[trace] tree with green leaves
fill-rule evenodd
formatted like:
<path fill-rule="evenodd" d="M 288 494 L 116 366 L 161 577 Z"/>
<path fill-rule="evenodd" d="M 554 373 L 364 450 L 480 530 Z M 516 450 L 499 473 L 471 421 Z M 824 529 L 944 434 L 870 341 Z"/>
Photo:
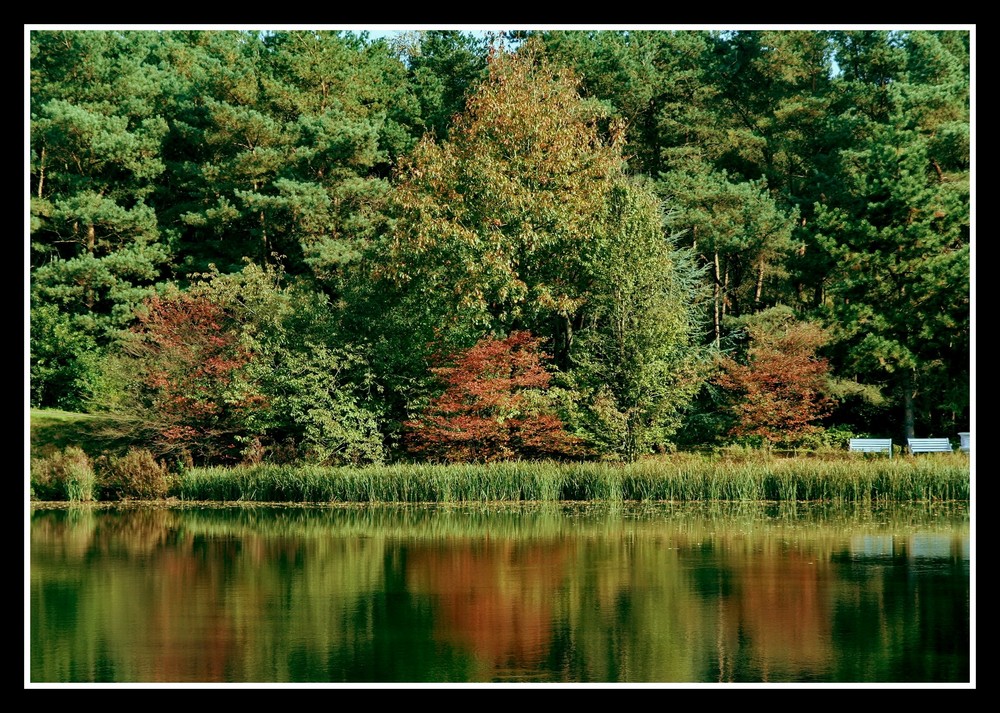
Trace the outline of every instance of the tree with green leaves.
<path fill-rule="evenodd" d="M 701 270 L 696 267 L 692 254 L 676 245 L 677 236 L 667 234 L 662 204 L 650 186 L 625 179 L 613 188 L 600 224 L 601 234 L 586 257 L 594 281 L 583 309 L 582 325 L 571 354 L 570 380 L 580 396 L 574 410 L 578 416 L 575 424 L 598 451 L 632 461 L 656 448 L 667 449 L 685 411 L 706 376 L 708 351 L 702 348 L 701 299 L 703 292 Z"/>
<path fill-rule="evenodd" d="M 186 291 L 175 290 L 149 300 L 139 312 L 137 323 L 125 334 L 104 362 L 105 378 L 92 407 L 106 410 L 130 437 L 143 440 L 159 455 L 188 456 L 199 463 L 252 461 L 263 458 L 333 465 L 379 462 L 383 457 L 379 398 L 370 372 L 359 350 L 339 333 L 336 312 L 325 295 L 298 281 L 286 285 L 281 271 L 249 264 L 239 273 L 201 275 Z"/>
<path fill-rule="evenodd" d="M 394 192 L 394 228 L 380 241 L 372 244 L 366 261 L 370 280 L 361 274 L 354 280 L 356 315 L 376 350 L 379 369 L 394 384 L 389 390 L 409 400 L 414 385 L 426 382 L 432 352 L 451 353 L 468 348 L 484 335 L 526 330 L 552 340 L 556 367 L 566 367 L 574 323 L 586 298 L 590 280 L 584 261 L 613 181 L 622 175 L 621 147 L 601 140 L 592 107 L 579 98 L 573 76 L 525 49 L 517 54 L 495 50 L 490 59 L 489 77 L 469 99 L 466 112 L 459 116 L 446 141 L 439 143 L 428 136 L 401 162 Z"/>
<path fill-rule="evenodd" d="M 540 44 L 551 61 L 570 68 L 580 77 L 580 96 L 602 105 L 608 117 L 607 126 L 613 121 L 624 127 L 631 172 L 655 178 L 672 167 L 678 156 L 686 156 L 692 151 L 709 151 L 723 143 L 718 137 L 723 121 L 722 103 L 717 99 L 718 90 L 713 82 L 711 59 L 715 45 L 712 31 L 629 30 L 625 31 L 539 30 L 526 34 Z"/>
<path fill-rule="evenodd" d="M 292 274 L 312 273 L 338 291 L 344 265 L 358 256 L 360 247 L 380 228 L 391 166 L 398 155 L 409 150 L 416 141 L 419 106 L 406 81 L 406 69 L 385 42 L 371 43 L 363 35 L 336 31 L 281 31 L 264 34 L 232 31 L 169 34 L 176 63 L 184 68 L 184 84 L 175 101 L 176 128 L 167 159 L 176 183 L 174 204 L 163 208 L 169 214 L 186 272 L 204 272 L 212 263 L 225 272 L 238 272 L 245 256 L 259 263 L 279 263 Z"/>
<path fill-rule="evenodd" d="M 454 118 L 465 111 L 467 98 L 486 75 L 487 55 L 487 41 L 470 33 L 452 30 L 415 31 L 411 42 L 404 46 L 398 46 L 409 69 L 410 81 L 420 104 L 420 118 L 425 131 L 441 140 L 448 139 Z"/>
<path fill-rule="evenodd" d="M 791 239 L 798 211 L 786 211 L 779 206 L 763 181 L 734 181 L 723 171 L 714 171 L 702 162 L 691 161 L 681 168 L 662 174 L 660 188 L 669 194 L 670 204 L 675 207 L 674 224 L 679 229 L 683 229 L 692 248 L 708 268 L 712 292 L 712 319 L 715 343 L 720 344 L 726 314 L 738 315 L 764 309 L 775 298 L 764 293 L 765 280 L 784 277 L 784 260 L 794 248 Z"/>
<path fill-rule="evenodd" d="M 307 279 L 287 275 L 277 268 L 262 267 L 249 263 L 238 273 L 210 275 L 198 289 L 228 307 L 240 324 L 240 343 L 253 357 L 237 375 L 237 385 L 258 395 L 262 407 L 248 413 L 243 441 L 247 458 L 294 459 L 326 465 L 377 463 L 384 458 L 382 428 L 383 399 L 361 346 L 355 343 L 341 326 L 341 309 Z"/>

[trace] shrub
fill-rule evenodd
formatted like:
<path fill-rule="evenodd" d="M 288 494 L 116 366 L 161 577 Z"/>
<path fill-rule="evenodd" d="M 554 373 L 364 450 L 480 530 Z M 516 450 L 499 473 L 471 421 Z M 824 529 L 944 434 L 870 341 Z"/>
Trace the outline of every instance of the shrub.
<path fill-rule="evenodd" d="M 818 422 L 831 411 L 835 403 L 830 394 L 830 368 L 827 360 L 816 354 L 826 342 L 827 334 L 818 324 L 797 321 L 789 308 L 775 307 L 747 318 L 749 342 L 746 358 L 738 360 L 728 355 L 720 360 L 721 369 L 714 382 L 729 394 L 729 411 L 736 421 L 729 434 L 739 442 L 792 446 L 804 445 L 809 438 L 818 436 L 822 430 Z"/>
<path fill-rule="evenodd" d="M 94 499 L 96 482 L 93 466 L 90 459 L 80 447 L 71 446 L 62 450 L 58 450 L 38 458 L 32 458 L 30 464 L 30 484 L 31 498 L 38 500 L 67 500 L 75 502 L 88 502 Z"/>
<path fill-rule="evenodd" d="M 102 456 L 99 462 L 101 500 L 146 499 L 165 498 L 170 492 L 174 479 L 165 463 L 156 460 L 148 450 L 132 448 L 123 456 Z"/>
<path fill-rule="evenodd" d="M 548 392 L 551 376 L 545 368 L 539 340 L 524 330 L 502 339 L 484 338 L 470 349 L 457 355 L 453 365 L 438 367 L 431 371 L 446 385 L 443 393 L 436 397 L 421 416 L 405 423 L 411 452 L 453 462 L 496 461 L 523 458 L 569 457 L 580 454 L 583 450 L 579 440 L 567 432 L 555 409 Z"/>

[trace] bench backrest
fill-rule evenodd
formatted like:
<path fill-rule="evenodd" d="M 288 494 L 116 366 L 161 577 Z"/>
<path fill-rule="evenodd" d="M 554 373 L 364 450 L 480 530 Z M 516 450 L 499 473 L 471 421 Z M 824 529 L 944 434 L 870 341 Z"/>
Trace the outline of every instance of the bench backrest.
<path fill-rule="evenodd" d="M 921 439 L 915 438 L 909 438 L 908 441 L 909 448 L 911 453 L 942 452 L 952 452 L 953 448 L 948 438 L 925 438 Z"/>
<path fill-rule="evenodd" d="M 861 452 L 878 452 L 885 451 L 889 453 L 890 459 L 892 454 L 892 442 L 891 438 L 853 438 L 849 440 L 849 450 Z"/>

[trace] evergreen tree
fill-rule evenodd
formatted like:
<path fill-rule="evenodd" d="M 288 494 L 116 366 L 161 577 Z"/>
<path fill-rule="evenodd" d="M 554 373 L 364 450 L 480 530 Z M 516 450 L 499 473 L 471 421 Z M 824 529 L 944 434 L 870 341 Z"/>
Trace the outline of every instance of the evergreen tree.
<path fill-rule="evenodd" d="M 691 160 L 682 167 L 661 175 L 660 189 L 668 194 L 669 204 L 674 207 L 674 226 L 685 231 L 687 239 L 710 276 L 712 296 L 712 317 L 715 344 L 720 343 L 725 317 L 761 310 L 773 304 L 776 298 L 763 292 L 767 278 L 782 278 L 785 273 L 785 261 L 793 248 L 791 237 L 797 217 L 797 211 L 783 212 L 762 181 L 733 182 L 724 171 L 712 171 L 704 163 Z"/>
<path fill-rule="evenodd" d="M 467 98 L 486 75 L 487 41 L 468 33 L 451 30 L 431 30 L 419 32 L 413 46 L 406 51 L 406 58 L 414 91 L 420 103 L 420 115 L 425 132 L 430 132 L 440 140 L 448 139 L 453 119 L 465 111 Z"/>
<path fill-rule="evenodd" d="M 853 141 L 837 153 L 838 188 L 816 207 L 815 239 L 836 266 L 826 278 L 826 314 L 840 327 L 841 373 L 890 390 L 898 409 L 894 430 L 903 438 L 921 434 L 947 435 L 967 423 L 969 398 L 970 292 L 969 78 L 962 54 L 954 55 L 936 35 L 919 32 L 901 33 L 848 33 L 838 39 L 843 71 L 843 91 L 856 99 L 839 117 Z"/>
<path fill-rule="evenodd" d="M 167 269 L 170 251 L 162 241 L 157 216 L 150 202 L 164 168 L 160 150 L 169 128 L 162 113 L 165 70 L 159 65 L 157 34 L 102 31 L 32 31 L 31 38 L 30 156 L 31 302 L 33 314 L 46 323 L 32 326 L 32 403 L 37 406 L 82 404 L 88 362 L 79 359 L 107 344 L 113 333 L 131 320 L 132 312 Z M 53 363 L 63 364 L 58 371 L 77 374 L 75 378 L 50 384 Z M 52 340 L 65 329 L 80 333 L 72 340 Z"/>

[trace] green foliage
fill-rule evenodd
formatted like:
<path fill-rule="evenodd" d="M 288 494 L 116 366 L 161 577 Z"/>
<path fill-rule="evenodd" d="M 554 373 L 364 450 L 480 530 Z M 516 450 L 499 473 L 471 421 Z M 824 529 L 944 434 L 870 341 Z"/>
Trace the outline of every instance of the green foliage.
<path fill-rule="evenodd" d="M 388 343 L 388 349 L 414 355 L 407 373 L 415 377 L 425 372 L 429 351 L 468 348 L 483 333 L 503 334 L 517 328 L 552 337 L 582 306 L 586 286 L 580 264 L 614 178 L 620 175 L 624 165 L 619 146 L 602 141 L 595 122 L 594 108 L 579 98 L 572 75 L 527 52 L 516 55 L 495 51 L 489 59 L 489 77 L 467 101 L 466 113 L 459 115 L 447 141 L 439 144 L 426 137 L 400 166 L 394 198 L 396 218 L 392 234 L 369 250 L 370 275 L 396 297 L 390 308 L 407 312 L 391 321 L 414 322 L 414 338 L 406 344 Z M 392 332 L 383 332 L 379 337 L 392 338 Z"/>
<path fill-rule="evenodd" d="M 575 424 L 599 451 L 632 461 L 655 448 L 666 449 L 684 411 L 704 380 L 707 352 L 698 346 L 700 275 L 690 256 L 666 235 L 660 203 L 648 187 L 623 181 L 612 190 L 601 224 L 603 233 L 586 259 L 593 281 L 571 354 L 575 387 L 583 398 L 581 418 Z"/>
<path fill-rule="evenodd" d="M 133 310 L 156 281 L 169 258 L 169 250 L 162 243 L 152 195 L 165 168 L 162 153 L 169 125 L 159 112 L 164 84 L 153 59 L 158 41 L 155 33 L 36 31 L 31 32 L 31 194 L 32 401 L 33 405 L 80 408 L 87 397 L 88 381 L 94 370 L 93 355 L 110 341 L 113 332 L 127 324 Z M 69 339 L 56 338 L 70 330 L 77 333 Z"/>
<path fill-rule="evenodd" d="M 69 446 L 63 449 L 54 449 L 45 454 L 30 458 L 30 490 L 32 499 L 57 501 L 66 500 L 73 502 L 88 502 L 94 500 L 97 493 L 97 482 L 93 464 L 85 452 L 79 446 Z"/>
<path fill-rule="evenodd" d="M 355 464 L 379 462 L 383 459 L 380 394 L 362 350 L 345 338 L 339 324 L 339 313 L 328 297 L 301 282 L 284 285 L 281 271 L 248 264 L 240 274 L 212 276 L 197 289 L 209 298 L 229 306 L 239 327 L 239 340 L 252 357 L 236 376 L 235 386 L 242 391 L 253 396 L 260 406 L 249 412 L 242 439 L 245 444 L 257 442 L 276 455 L 283 443 L 293 442 L 297 458 L 317 464 Z"/>
<path fill-rule="evenodd" d="M 828 289 L 827 319 L 839 325 L 839 355 L 844 373 L 864 375 L 857 380 L 888 390 L 905 413 L 900 434 L 913 435 L 915 419 L 928 424 L 957 415 L 964 420 L 968 407 L 971 277 L 970 268 L 969 161 L 963 138 L 969 123 L 969 78 L 960 58 L 944 48 L 936 35 L 920 33 L 887 36 L 877 33 L 849 33 L 838 39 L 855 53 L 844 74 L 843 88 L 862 110 L 846 105 L 839 119 L 854 140 L 836 153 L 838 185 L 816 209 L 816 240 L 835 266 Z"/>
<path fill-rule="evenodd" d="M 240 274 L 206 274 L 186 292 L 170 292 L 149 302 L 138 323 L 104 362 L 102 399 L 94 405 L 119 417 L 119 425 L 135 439 L 144 439 L 159 457 L 190 457 L 200 463 L 271 457 L 329 464 L 379 462 L 383 456 L 376 392 L 361 352 L 339 336 L 335 312 L 326 297 L 302 284 L 283 285 L 282 271 L 248 264 Z"/>
<path fill-rule="evenodd" d="M 187 67 L 188 93 L 177 95 L 178 124 L 175 171 L 183 178 L 182 200 L 170 208 L 181 250 L 188 256 L 188 271 L 200 273 L 216 263 L 223 272 L 239 271 L 244 257 L 259 263 L 280 262 L 293 274 L 311 272 L 337 286 L 344 266 L 356 257 L 362 244 L 381 226 L 390 164 L 415 143 L 418 104 L 406 79 L 406 69 L 384 44 L 369 44 L 353 33 L 324 31 L 280 31 L 259 35 L 228 31 L 198 33 L 193 43 L 184 33 L 171 33 L 169 39 Z"/>
<path fill-rule="evenodd" d="M 307 462 L 322 464 L 373 463 L 383 460 L 382 438 L 379 429 L 380 422 L 374 403 L 364 403 L 362 395 L 366 388 L 375 388 L 369 383 L 353 384 L 354 373 L 364 380 L 370 381 L 364 359 L 355 352 L 306 341 L 285 349 L 274 349 L 269 355 L 279 366 L 261 381 L 262 387 L 269 400 L 272 444 L 282 435 L 297 443 L 299 456 Z"/>
<path fill-rule="evenodd" d="M 30 331 L 31 354 L 30 365 L 30 404 L 35 407 L 46 406 L 70 410 L 82 410 L 87 392 L 93 380 L 99 350 L 95 338 L 84 331 L 74 328 L 70 317 L 60 312 L 54 304 L 36 306 L 31 312 Z"/>
<path fill-rule="evenodd" d="M 667 194 L 672 208 L 675 229 L 683 230 L 701 264 L 709 266 L 713 297 L 712 303 L 716 342 L 721 340 L 722 323 L 728 314 L 749 313 L 763 309 L 775 298 L 764 290 L 785 276 L 784 262 L 793 249 L 791 235 L 798 216 L 797 209 L 783 209 L 769 191 L 765 180 L 735 181 L 724 171 L 713 171 L 705 163 L 689 161 L 672 171 L 661 175 L 660 189 Z"/>
<path fill-rule="evenodd" d="M 717 137 L 725 118 L 719 110 L 711 58 L 714 47 L 712 33 L 705 31 L 633 31 L 542 31 L 531 33 L 554 63 L 573 68 L 581 80 L 581 95 L 592 101 L 599 101 L 613 119 L 624 122 L 629 151 L 629 164 L 633 172 L 655 178 L 670 167 L 675 155 L 687 155 L 697 147 L 707 149 L 728 146 Z"/>
<path fill-rule="evenodd" d="M 56 259 L 35 269 L 31 276 L 31 404 L 37 407 L 84 408 L 96 389 L 100 373 L 99 361 L 105 349 L 134 318 L 134 310 L 153 293 L 166 254 L 157 245 L 137 245 L 124 248 L 103 258 L 84 255 L 68 259 Z"/>
<path fill-rule="evenodd" d="M 420 115 L 426 131 L 442 140 L 448 138 L 453 118 L 465 110 L 466 97 L 486 74 L 486 52 L 485 41 L 472 34 L 453 30 L 420 31 L 411 46 L 400 48 L 405 54 L 414 91 L 420 103 Z"/>
<path fill-rule="evenodd" d="M 234 317 L 233 336 L 256 356 L 233 377 L 226 398 L 261 397 L 258 406 L 234 420 L 232 448 L 252 457 L 368 462 L 399 446 L 400 424 L 432 399 L 431 354 L 466 350 L 484 335 L 526 330 L 545 338 L 566 387 L 561 394 L 567 420 L 607 456 L 629 450 L 623 375 L 607 371 L 613 268 L 593 260 L 615 242 L 611 194 L 627 175 L 652 180 L 672 211 L 673 224 L 705 270 L 716 346 L 727 344 L 727 324 L 778 304 L 790 304 L 798 319 L 830 325 L 833 339 L 824 349 L 841 402 L 825 423 L 873 433 L 952 432 L 968 428 L 971 375 L 971 38 L 968 30 L 763 30 L 727 31 L 531 31 L 514 52 L 457 31 L 419 31 L 392 42 L 341 31 L 33 30 L 30 35 L 29 215 L 31 405 L 125 410 L 142 400 L 114 345 L 145 300 L 172 286 L 185 293 L 208 273 L 241 275 L 246 261 L 284 267 L 274 314 L 305 313 L 309 320 L 270 320 L 260 312 Z M 691 409 L 674 381 L 666 427 L 637 449 L 706 444 L 729 429 L 719 390 L 703 389 Z M 657 334 L 636 326 L 630 370 L 635 376 L 659 359 L 638 342 Z M 118 429 L 142 442 L 147 412 Z M 227 297 L 224 309 L 239 312 L 239 299 Z"/>
<path fill-rule="evenodd" d="M 62 31 L 32 31 L 31 36 L 33 61 L 31 104 L 31 189 L 35 220 L 32 243 L 36 256 L 72 258 L 85 253 L 99 258 L 133 242 L 150 243 L 157 238 L 157 217 L 147 201 L 165 167 L 161 151 L 169 126 L 157 110 L 164 85 L 158 81 L 160 73 L 151 60 L 158 40 L 155 33 L 138 33 Z"/>

